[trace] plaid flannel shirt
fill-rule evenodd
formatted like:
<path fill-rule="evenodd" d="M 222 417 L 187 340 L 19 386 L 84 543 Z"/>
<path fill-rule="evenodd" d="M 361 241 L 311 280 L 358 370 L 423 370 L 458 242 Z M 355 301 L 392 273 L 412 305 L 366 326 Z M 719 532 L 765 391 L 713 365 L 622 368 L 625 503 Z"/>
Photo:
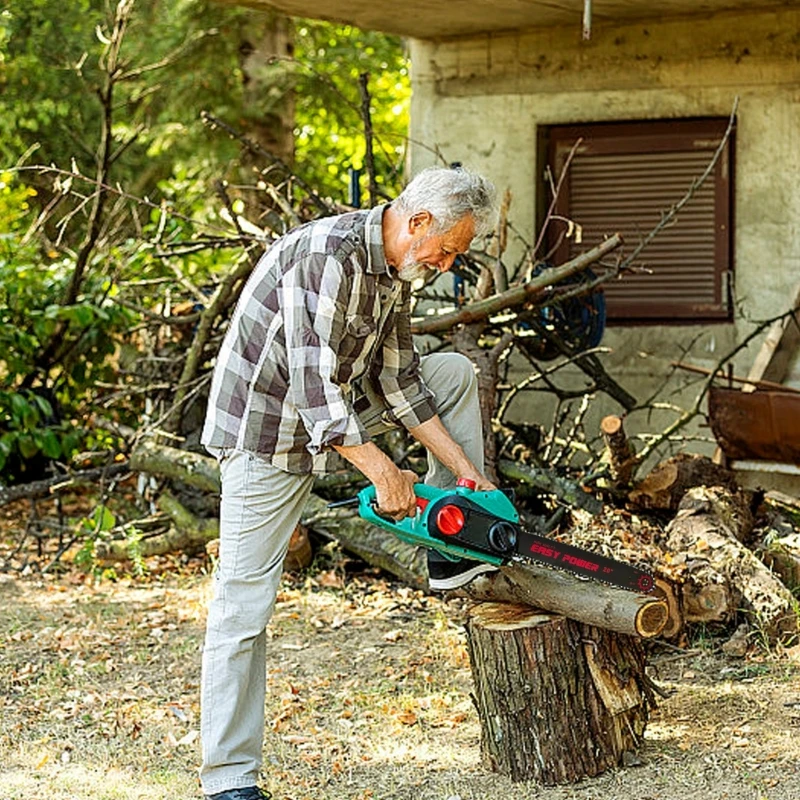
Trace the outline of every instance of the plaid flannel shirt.
<path fill-rule="evenodd" d="M 392 279 L 385 259 L 381 223 L 385 205 L 376 208 L 318 220 L 297 228 L 272 245 L 258 263 L 237 304 L 215 366 L 202 441 L 212 453 L 235 448 L 257 453 L 282 470 L 297 473 L 328 471 L 340 462 L 332 445 L 358 445 L 371 440 L 353 408 L 358 382 L 366 379 L 386 403 L 394 420 L 409 429 L 435 416 L 432 393 L 424 386 L 418 372 L 419 358 L 412 342 L 410 326 L 410 284 Z"/>

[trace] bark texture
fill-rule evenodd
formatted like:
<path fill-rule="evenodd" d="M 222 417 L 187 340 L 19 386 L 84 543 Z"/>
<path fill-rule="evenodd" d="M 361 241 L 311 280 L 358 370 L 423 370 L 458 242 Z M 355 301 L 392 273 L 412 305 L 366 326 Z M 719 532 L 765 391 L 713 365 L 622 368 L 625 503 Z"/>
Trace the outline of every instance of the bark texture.
<path fill-rule="evenodd" d="M 644 673 L 645 659 L 640 640 L 511 604 L 482 603 L 472 608 L 467 623 L 467 638 L 475 689 L 475 700 L 481 723 L 481 751 L 486 767 L 515 781 L 533 780 L 546 785 L 571 784 L 621 765 L 626 754 L 634 754 L 641 745 L 652 701 Z"/>
<path fill-rule="evenodd" d="M 500 572 L 481 575 L 457 593 L 479 601 L 500 601 L 528 606 L 566 616 L 574 620 L 621 633 L 649 638 L 659 635 L 668 623 L 669 617 L 668 603 L 662 596 L 638 594 L 580 578 L 542 566 L 532 564 L 505 566 Z"/>
<path fill-rule="evenodd" d="M 798 619 L 794 612 L 795 602 L 791 592 L 754 553 L 743 544 L 752 527 L 752 517 L 741 495 L 732 493 L 720 487 L 696 487 L 688 492 L 680 504 L 678 513 L 667 529 L 667 546 L 676 556 L 672 559 L 685 563 L 685 580 L 681 592 L 684 615 L 688 622 L 729 622 L 741 608 L 750 616 L 750 621 L 771 638 L 797 631 Z"/>

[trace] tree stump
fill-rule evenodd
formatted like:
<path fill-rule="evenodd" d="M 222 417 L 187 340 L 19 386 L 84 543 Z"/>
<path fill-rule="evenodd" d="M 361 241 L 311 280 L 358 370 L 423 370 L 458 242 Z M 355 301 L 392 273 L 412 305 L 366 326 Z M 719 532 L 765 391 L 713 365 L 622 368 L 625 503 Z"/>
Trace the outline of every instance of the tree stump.
<path fill-rule="evenodd" d="M 569 784 L 619 766 L 627 754 L 634 754 L 641 744 L 653 698 L 644 675 L 645 655 L 640 640 L 519 605 L 504 603 L 479 603 L 469 611 L 466 632 L 474 685 L 474 697 L 481 724 L 481 754 L 486 767 L 515 781 L 533 780 L 546 785 Z"/>

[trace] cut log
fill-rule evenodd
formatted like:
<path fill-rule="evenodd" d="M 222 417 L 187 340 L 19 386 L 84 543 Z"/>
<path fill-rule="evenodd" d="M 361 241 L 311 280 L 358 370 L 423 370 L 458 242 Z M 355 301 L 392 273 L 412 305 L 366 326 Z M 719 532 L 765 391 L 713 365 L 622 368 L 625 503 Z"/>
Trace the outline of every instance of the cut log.
<path fill-rule="evenodd" d="M 668 610 L 667 621 L 660 633 L 660 636 L 665 639 L 674 639 L 682 632 L 684 625 L 684 617 L 681 606 L 680 595 L 673 584 L 661 578 L 656 578 L 656 584 L 655 593 L 657 597 L 665 602 Z"/>
<path fill-rule="evenodd" d="M 734 492 L 738 487 L 734 474 L 729 470 L 715 463 L 707 457 L 689 454 L 679 454 L 657 465 L 629 494 L 630 502 L 640 508 L 647 509 L 675 511 L 686 492 L 695 486 L 721 486 Z"/>
<path fill-rule="evenodd" d="M 734 495 L 720 487 L 696 487 L 688 492 L 681 503 L 677 514 L 666 530 L 666 545 L 674 555 L 673 562 L 685 564 L 685 581 L 681 592 L 683 611 L 687 622 L 727 622 L 733 620 L 740 608 L 750 615 L 750 621 L 771 639 L 795 632 L 798 628 L 798 619 L 793 609 L 795 602 L 789 590 L 743 543 L 752 525 L 752 519 L 740 495 Z"/>
<path fill-rule="evenodd" d="M 640 747 L 653 701 L 644 672 L 645 658 L 641 641 L 513 604 L 479 603 L 470 610 L 465 628 L 474 684 L 474 695 L 481 725 L 481 755 L 487 767 L 516 781 L 533 780 L 546 785 L 570 784 L 617 767 Z"/>
<path fill-rule="evenodd" d="M 627 487 L 630 483 L 636 465 L 635 458 L 635 449 L 625 433 L 622 417 L 610 415 L 603 418 L 600 425 L 601 430 L 606 447 L 605 459 L 609 466 L 610 480 L 612 488 L 617 490 Z"/>
<path fill-rule="evenodd" d="M 665 599 L 655 595 L 642 595 L 605 585 L 541 566 L 532 564 L 504 566 L 499 572 L 481 575 L 454 593 L 477 601 L 499 601 L 518 604 L 566 616 L 573 620 L 621 633 L 650 638 L 657 636 L 663 631 L 669 619 L 669 609 Z"/>

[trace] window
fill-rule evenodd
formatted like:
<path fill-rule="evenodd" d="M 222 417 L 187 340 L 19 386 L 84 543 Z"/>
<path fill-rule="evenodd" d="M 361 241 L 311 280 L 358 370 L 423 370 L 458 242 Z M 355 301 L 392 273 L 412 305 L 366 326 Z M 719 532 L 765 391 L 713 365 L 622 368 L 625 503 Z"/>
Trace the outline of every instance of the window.
<path fill-rule="evenodd" d="M 559 194 L 556 213 L 582 225 L 582 241 L 578 245 L 573 238 L 557 242 L 565 227 L 552 223 L 548 232 L 551 248 L 558 246 L 552 260 L 558 265 L 600 242 L 606 236 L 619 231 L 624 237 L 627 254 L 658 223 L 664 213 L 683 197 L 693 181 L 702 175 L 723 138 L 728 119 L 707 119 L 648 122 L 610 123 L 549 127 L 545 133 L 547 162 L 556 181 L 577 138 L 583 139 Z M 732 267 L 732 167 L 733 139 L 731 135 L 713 171 L 673 222 L 644 249 L 636 263 L 645 270 L 604 284 L 609 322 L 697 322 L 730 320 L 729 279 Z"/>

